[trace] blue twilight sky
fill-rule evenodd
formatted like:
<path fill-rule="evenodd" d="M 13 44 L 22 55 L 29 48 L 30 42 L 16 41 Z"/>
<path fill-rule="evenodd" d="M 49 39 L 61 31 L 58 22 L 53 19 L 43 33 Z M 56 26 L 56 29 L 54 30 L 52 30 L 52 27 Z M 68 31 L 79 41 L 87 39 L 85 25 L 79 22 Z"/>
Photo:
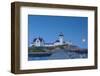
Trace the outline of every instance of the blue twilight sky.
<path fill-rule="evenodd" d="M 88 35 L 88 18 L 86 17 L 77 17 L 71 16 L 73 17 L 69 16 L 52 16 L 48 15 L 50 16 L 44 15 L 28 15 L 28 40 L 29 44 L 32 43 L 33 39 L 37 37 L 42 37 L 45 41 L 47 43 L 52 43 L 56 40 L 58 39 L 59 32 L 60 33 L 62 32 L 64 35 L 64 39 L 67 41 L 71 41 L 73 44 L 78 46 L 82 48 L 87 48 L 88 46 L 87 42 L 89 41 L 87 39 Z M 83 37 L 85 40 L 85 42 L 82 42 Z"/>

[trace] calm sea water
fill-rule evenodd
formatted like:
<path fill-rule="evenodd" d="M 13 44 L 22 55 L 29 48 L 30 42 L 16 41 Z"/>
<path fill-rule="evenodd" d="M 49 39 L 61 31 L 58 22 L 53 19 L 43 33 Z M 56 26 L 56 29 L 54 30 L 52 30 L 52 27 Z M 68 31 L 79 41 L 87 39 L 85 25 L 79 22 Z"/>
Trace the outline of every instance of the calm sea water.
<path fill-rule="evenodd" d="M 60 59 L 73 59 L 86 58 L 88 57 L 88 52 L 87 51 L 85 52 L 74 52 L 70 51 L 66 50 L 68 51 L 62 50 L 57 50 L 57 51 L 53 53 L 49 56 L 44 56 L 40 57 L 36 56 L 38 57 L 34 56 L 36 57 L 29 55 L 28 54 L 28 59 L 29 61 L 34 60 L 47 60 Z"/>

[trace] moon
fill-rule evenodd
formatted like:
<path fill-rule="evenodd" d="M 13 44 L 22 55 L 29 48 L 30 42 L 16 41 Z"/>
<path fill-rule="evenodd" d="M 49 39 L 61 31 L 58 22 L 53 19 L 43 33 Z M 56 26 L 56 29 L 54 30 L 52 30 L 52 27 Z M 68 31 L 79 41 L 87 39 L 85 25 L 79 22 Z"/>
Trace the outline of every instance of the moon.
<path fill-rule="evenodd" d="M 82 42 L 85 42 L 86 40 L 87 39 L 82 39 Z"/>

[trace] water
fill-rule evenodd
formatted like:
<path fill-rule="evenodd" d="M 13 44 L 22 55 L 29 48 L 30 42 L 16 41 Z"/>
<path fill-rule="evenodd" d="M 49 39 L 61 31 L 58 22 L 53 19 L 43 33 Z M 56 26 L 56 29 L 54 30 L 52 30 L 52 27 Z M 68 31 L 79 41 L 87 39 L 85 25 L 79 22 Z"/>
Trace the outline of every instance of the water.
<path fill-rule="evenodd" d="M 66 50 L 57 50 L 57 51 L 53 53 L 49 56 L 45 56 L 44 58 L 44 56 L 40 57 L 33 57 L 29 55 L 28 59 L 29 61 L 34 60 L 47 60 L 60 59 L 73 59 L 86 58 L 88 57 L 88 53 L 86 52 L 74 52 Z"/>

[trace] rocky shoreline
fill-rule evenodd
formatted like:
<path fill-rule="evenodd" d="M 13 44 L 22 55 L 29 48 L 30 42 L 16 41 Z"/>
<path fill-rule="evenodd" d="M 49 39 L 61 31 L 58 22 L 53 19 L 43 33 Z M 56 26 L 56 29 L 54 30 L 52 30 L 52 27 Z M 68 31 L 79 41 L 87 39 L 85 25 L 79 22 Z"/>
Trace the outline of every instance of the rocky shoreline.
<path fill-rule="evenodd" d="M 58 51 L 59 50 L 64 50 L 66 52 L 70 51 L 70 52 L 83 53 L 87 53 L 88 50 L 85 48 L 80 48 L 76 46 L 70 45 L 71 46 L 65 45 L 60 45 L 62 46 L 58 45 L 60 46 L 50 47 L 33 47 L 29 49 L 29 53 L 28 54 L 32 56 L 49 56 L 53 53 Z"/>

